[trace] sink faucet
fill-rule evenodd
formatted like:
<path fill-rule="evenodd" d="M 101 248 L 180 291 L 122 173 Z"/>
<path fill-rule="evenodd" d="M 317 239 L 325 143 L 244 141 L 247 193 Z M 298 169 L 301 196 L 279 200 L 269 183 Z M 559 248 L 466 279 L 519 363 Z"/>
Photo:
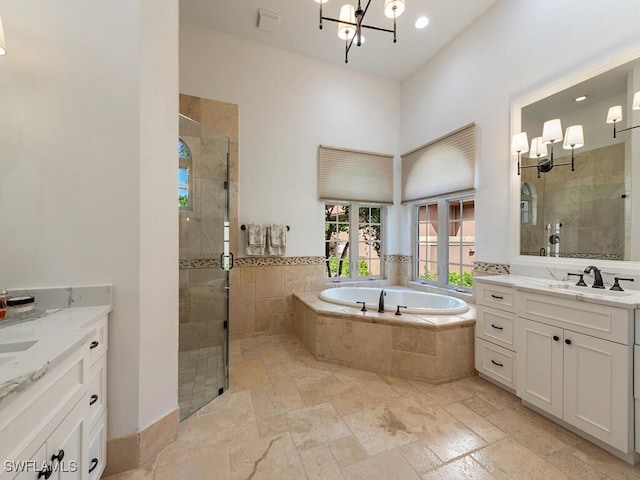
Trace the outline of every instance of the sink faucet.
<path fill-rule="evenodd" d="M 605 288 L 603 282 L 603 281 L 600 270 L 597 267 L 593 266 L 587 266 L 589 267 L 585 268 L 584 273 L 591 273 L 593 270 L 594 278 L 594 282 L 592 286 L 592 288 L 603 289 Z"/>
<path fill-rule="evenodd" d="M 380 294 L 379 301 L 379 305 L 378 312 L 380 313 L 384 312 L 384 297 L 386 294 L 384 291 L 384 289 L 382 289 Z"/>

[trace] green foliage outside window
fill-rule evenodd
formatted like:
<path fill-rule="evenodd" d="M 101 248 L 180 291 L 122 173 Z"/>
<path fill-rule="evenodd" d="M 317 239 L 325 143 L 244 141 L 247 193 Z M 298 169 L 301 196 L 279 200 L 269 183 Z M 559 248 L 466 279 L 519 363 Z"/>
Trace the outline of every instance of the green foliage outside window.
<path fill-rule="evenodd" d="M 336 257 L 329 257 L 329 266 L 331 274 L 330 277 L 338 277 L 337 272 L 340 259 Z M 360 258 L 358 265 L 359 276 L 369 276 L 370 274 L 366 260 Z M 346 257 L 343 259 L 343 263 L 341 276 L 349 277 L 349 259 L 350 258 Z"/>
<path fill-rule="evenodd" d="M 184 195 L 179 195 L 179 206 L 182 207 L 188 207 L 188 196 Z"/>
<path fill-rule="evenodd" d="M 449 273 L 448 283 L 452 285 L 460 286 L 470 288 L 473 286 L 473 271 L 463 271 L 462 278 L 458 272 L 453 271 Z M 437 280 L 437 273 L 428 272 L 428 271 L 423 274 L 419 277 L 421 278 L 434 281 Z"/>

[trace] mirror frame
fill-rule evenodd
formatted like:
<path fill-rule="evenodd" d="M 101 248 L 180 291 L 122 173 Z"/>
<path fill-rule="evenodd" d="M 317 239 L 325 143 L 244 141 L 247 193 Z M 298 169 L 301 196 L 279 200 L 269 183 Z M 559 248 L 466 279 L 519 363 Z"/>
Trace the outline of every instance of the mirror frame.
<path fill-rule="evenodd" d="M 590 264 L 594 264 L 600 267 L 611 268 L 617 271 L 640 270 L 640 261 L 591 259 L 564 257 L 542 257 L 521 255 L 520 234 L 520 202 L 521 176 L 517 176 L 517 156 L 510 152 L 511 139 L 514 134 L 521 132 L 521 112 L 524 107 L 624 64 L 640 58 L 640 43 L 619 54 L 606 60 L 598 62 L 583 70 L 522 96 L 511 102 L 510 134 L 508 142 L 509 149 L 508 156 L 509 160 L 510 182 L 509 200 L 510 204 L 510 219 L 509 224 L 513 233 L 511 246 L 510 265 L 533 266 L 562 269 L 579 267 L 583 268 Z M 632 185 L 640 190 L 640 184 Z M 640 175 L 634 174 L 636 180 Z M 603 118 L 603 126 L 606 124 Z"/>

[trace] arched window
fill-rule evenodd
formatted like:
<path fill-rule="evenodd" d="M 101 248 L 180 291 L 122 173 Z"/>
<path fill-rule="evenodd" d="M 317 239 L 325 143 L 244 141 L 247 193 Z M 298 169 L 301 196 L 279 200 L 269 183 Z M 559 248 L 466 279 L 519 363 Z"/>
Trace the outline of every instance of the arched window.
<path fill-rule="evenodd" d="M 179 159 L 178 180 L 178 192 L 179 208 L 183 210 L 190 210 L 191 208 L 190 202 L 191 182 L 191 177 L 192 157 L 191 150 L 183 139 L 179 137 L 178 142 L 178 155 Z"/>
<path fill-rule="evenodd" d="M 521 199 L 520 203 L 521 213 L 521 224 L 526 225 L 537 225 L 537 194 L 534 185 L 529 182 L 524 182 L 521 187 Z"/>

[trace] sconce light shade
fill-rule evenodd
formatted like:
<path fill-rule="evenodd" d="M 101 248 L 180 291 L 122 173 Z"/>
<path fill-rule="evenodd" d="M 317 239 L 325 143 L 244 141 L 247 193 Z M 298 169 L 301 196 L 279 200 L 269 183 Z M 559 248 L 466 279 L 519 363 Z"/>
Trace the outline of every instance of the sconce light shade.
<path fill-rule="evenodd" d="M 346 4 L 341 7 L 339 16 L 339 20 L 342 22 L 356 23 L 354 7 L 350 4 Z M 356 31 L 356 27 L 347 23 L 338 23 L 338 36 L 343 40 L 349 40 L 354 37 Z"/>
<path fill-rule="evenodd" d="M 567 128 L 564 139 L 563 148 L 566 149 L 573 149 L 580 148 L 584 146 L 584 142 L 583 125 L 574 125 Z"/>
<path fill-rule="evenodd" d="M 520 154 L 525 153 L 529 151 L 528 138 L 526 132 L 523 132 L 513 135 L 512 139 L 511 148 L 511 153 L 516 154 L 516 153 Z"/>
<path fill-rule="evenodd" d="M 328 2 L 330 0 L 314 0 L 316 3 L 323 4 Z"/>
<path fill-rule="evenodd" d="M 640 91 L 636 91 L 634 95 L 632 105 L 632 109 L 635 110 L 640 110 Z"/>
<path fill-rule="evenodd" d="M 386 18 L 396 18 L 400 16 L 404 12 L 405 6 L 405 0 L 385 0 L 385 4 L 384 11 Z"/>
<path fill-rule="evenodd" d="M 552 144 L 563 140 L 562 127 L 560 119 L 547 120 L 549 121 L 544 122 L 543 128 L 542 141 L 545 144 Z"/>
<path fill-rule="evenodd" d="M 621 104 L 616 106 L 609 107 L 606 123 L 614 123 L 618 122 L 622 120 L 622 108 Z"/>
<path fill-rule="evenodd" d="M 531 147 L 529 151 L 529 158 L 538 158 L 543 157 L 547 155 L 547 148 L 545 143 L 543 142 L 542 137 L 535 137 L 531 142 Z"/>
<path fill-rule="evenodd" d="M 0 56 L 3 56 L 7 54 L 6 45 L 1 16 L 0 19 Z"/>

